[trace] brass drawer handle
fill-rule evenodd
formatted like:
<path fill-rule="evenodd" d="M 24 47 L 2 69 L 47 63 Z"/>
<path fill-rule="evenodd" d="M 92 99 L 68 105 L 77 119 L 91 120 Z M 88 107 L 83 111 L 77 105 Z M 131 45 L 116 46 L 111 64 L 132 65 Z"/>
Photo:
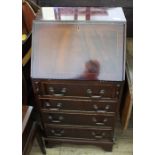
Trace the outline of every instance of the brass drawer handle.
<path fill-rule="evenodd" d="M 92 136 L 93 134 L 94 138 L 99 139 L 103 139 L 105 136 L 106 135 L 105 132 L 101 132 L 103 133 L 100 135 L 99 135 L 94 132 L 92 132 Z"/>
<path fill-rule="evenodd" d="M 48 87 L 48 91 L 51 91 L 49 92 L 54 93 L 54 91 L 53 87 Z"/>
<path fill-rule="evenodd" d="M 50 103 L 49 102 L 45 102 L 46 109 L 47 108 L 51 107 L 50 106 Z"/>
<path fill-rule="evenodd" d="M 102 88 L 102 90 L 100 90 L 100 95 L 92 95 L 92 93 L 93 93 L 91 89 L 87 89 L 87 91 L 86 91 L 88 96 L 92 98 L 93 99 L 97 99 L 102 98 L 105 92 Z"/>
<path fill-rule="evenodd" d="M 110 108 L 110 105 L 106 105 L 105 108 L 107 110 L 111 109 Z"/>
<path fill-rule="evenodd" d="M 102 122 L 96 122 L 96 125 L 99 125 L 104 126 L 106 124 Z"/>
<path fill-rule="evenodd" d="M 105 124 L 108 120 L 109 119 L 105 118 L 104 119 L 102 122 L 98 122 L 95 116 L 94 118 L 93 116 L 92 121 L 95 122 L 96 125 L 105 125 Z"/>
<path fill-rule="evenodd" d="M 103 112 L 103 113 L 107 111 L 105 110 L 99 110 L 98 106 L 95 104 L 93 106 L 94 110 L 96 110 L 96 112 Z"/>
<path fill-rule="evenodd" d="M 105 110 L 100 110 L 96 104 L 93 105 L 94 110 L 96 110 L 96 112 L 105 112 L 110 109 L 110 105 L 106 105 L 105 108 Z"/>
<path fill-rule="evenodd" d="M 56 107 L 60 109 L 61 107 L 62 109 L 62 103 L 57 103 Z"/>
<path fill-rule="evenodd" d="M 62 88 L 61 92 L 60 90 L 61 93 L 54 93 L 54 88 L 52 87 L 48 87 L 48 91 L 51 92 L 52 95 L 57 96 L 64 96 L 67 91 L 67 89 L 66 88 Z"/>
<path fill-rule="evenodd" d="M 49 102 L 45 102 L 46 108 L 49 108 L 52 110 L 60 110 L 62 107 L 62 103 L 58 103 L 56 104 L 56 108 L 50 108 L 51 107 L 50 103 Z"/>
<path fill-rule="evenodd" d="M 63 116 L 59 116 L 58 119 L 55 119 L 50 115 L 49 114 L 48 119 L 53 123 L 60 123 L 63 122 L 61 121 L 65 119 L 64 118 Z"/>
<path fill-rule="evenodd" d="M 34 84 L 36 92 L 39 92 L 39 85 L 38 87 L 39 82 L 37 81 L 35 81 Z"/>
<path fill-rule="evenodd" d="M 63 129 L 59 131 L 54 131 L 56 130 L 52 129 L 51 132 L 54 136 L 58 136 L 59 137 L 63 135 L 64 131 Z"/>

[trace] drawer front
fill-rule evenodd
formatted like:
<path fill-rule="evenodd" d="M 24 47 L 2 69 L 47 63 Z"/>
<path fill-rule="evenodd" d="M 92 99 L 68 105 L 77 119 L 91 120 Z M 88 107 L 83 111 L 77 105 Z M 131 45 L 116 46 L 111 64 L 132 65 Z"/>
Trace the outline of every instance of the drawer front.
<path fill-rule="evenodd" d="M 115 112 L 116 107 L 117 103 L 116 101 L 99 101 L 83 100 L 67 99 L 58 99 L 50 98 L 40 97 L 39 100 L 41 109 L 54 110 L 69 110 L 86 111 L 103 112 Z"/>
<path fill-rule="evenodd" d="M 112 127 L 114 126 L 115 118 L 114 116 L 97 115 L 93 114 L 88 114 L 66 113 L 68 114 L 64 113 L 44 113 L 46 112 L 42 113 L 42 116 L 44 123 L 53 124 L 62 124 L 66 125 L 64 124 L 77 125 L 86 125 L 97 126 L 95 127 L 100 126 L 104 127 L 104 126 L 108 127 Z"/>
<path fill-rule="evenodd" d="M 83 97 L 93 99 L 112 98 L 118 98 L 119 96 L 121 84 L 120 83 L 104 82 L 106 83 L 94 81 L 70 81 L 64 82 L 60 80 L 60 81 L 49 80 L 49 81 L 44 80 L 39 82 L 38 81 L 34 81 L 34 86 L 35 92 L 36 92 L 41 95 L 47 95 L 61 97 L 70 96 L 68 97 L 74 96 Z"/>
<path fill-rule="evenodd" d="M 113 130 L 107 129 L 100 129 L 86 128 L 64 127 L 49 126 L 49 127 L 47 126 L 45 130 L 47 138 L 48 137 L 54 137 L 52 138 L 56 137 L 69 138 L 75 138 L 90 139 L 103 140 L 101 139 L 110 138 L 110 140 L 113 136 Z"/>

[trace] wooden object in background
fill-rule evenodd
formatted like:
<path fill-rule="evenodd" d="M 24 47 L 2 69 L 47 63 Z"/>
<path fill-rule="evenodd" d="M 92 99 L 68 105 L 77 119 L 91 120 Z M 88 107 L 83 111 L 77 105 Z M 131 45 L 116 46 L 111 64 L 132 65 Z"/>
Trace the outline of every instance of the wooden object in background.
<path fill-rule="evenodd" d="M 32 21 L 34 20 L 36 15 L 34 11 L 28 2 L 24 1 L 22 4 L 22 16 L 25 26 L 26 29 L 28 34 L 31 32 L 32 28 Z"/>
<path fill-rule="evenodd" d="M 124 130 L 126 130 L 128 128 L 129 122 L 131 118 L 131 114 L 133 105 L 133 40 L 132 38 L 128 38 L 127 41 L 127 46 L 126 63 L 126 81 L 124 95 L 123 108 L 121 112 L 122 113 L 121 116 L 122 125 Z"/>
<path fill-rule="evenodd" d="M 34 141 L 34 138 L 37 138 L 38 143 L 43 154 L 47 154 L 46 153 L 43 141 L 42 139 L 40 127 L 37 122 L 33 121 L 32 117 L 32 113 L 33 107 L 29 106 L 23 106 L 22 109 L 22 155 L 29 155 L 30 152 Z"/>

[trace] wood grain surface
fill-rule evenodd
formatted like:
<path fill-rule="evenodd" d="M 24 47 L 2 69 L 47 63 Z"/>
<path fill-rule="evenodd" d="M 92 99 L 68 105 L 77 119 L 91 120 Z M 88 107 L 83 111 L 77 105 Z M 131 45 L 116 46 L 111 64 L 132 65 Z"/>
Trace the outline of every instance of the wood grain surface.
<path fill-rule="evenodd" d="M 22 134 L 27 124 L 29 119 L 30 119 L 30 116 L 32 112 L 33 107 L 31 106 L 22 106 Z"/>
<path fill-rule="evenodd" d="M 124 71 L 125 67 L 124 52 L 124 24 L 58 24 L 42 22 L 37 22 L 34 26 L 33 36 L 32 55 L 32 63 L 31 74 L 32 78 L 59 79 L 68 79 L 91 80 L 99 80 L 116 81 L 120 81 L 124 80 Z"/>

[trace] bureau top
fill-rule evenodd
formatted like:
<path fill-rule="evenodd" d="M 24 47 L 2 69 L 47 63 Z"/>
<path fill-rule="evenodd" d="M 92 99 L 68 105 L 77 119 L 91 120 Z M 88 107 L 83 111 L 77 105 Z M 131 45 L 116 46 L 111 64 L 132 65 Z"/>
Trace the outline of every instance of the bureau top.
<path fill-rule="evenodd" d="M 32 46 L 31 69 L 31 78 L 48 79 L 68 79 L 91 80 L 120 81 L 125 80 L 125 53 L 126 29 L 125 22 L 117 22 L 125 19 L 121 8 L 55 8 L 44 8 L 49 11 L 46 15 L 42 7 L 42 16 L 37 16 L 40 17 L 33 22 L 32 39 Z M 88 22 L 85 20 L 91 19 L 92 21 L 92 16 L 86 17 L 88 16 L 87 12 L 88 11 L 84 12 L 85 21 L 81 22 L 75 20 L 75 9 L 79 10 L 84 9 L 89 9 L 89 13 L 94 11 L 95 17 L 93 21 L 99 20 L 103 22 Z M 62 22 L 62 19 L 66 20 L 70 18 L 73 14 L 74 20 L 70 22 Z M 65 16 L 58 17 L 57 11 L 62 9 L 60 14 Z M 82 17 L 81 16 L 76 16 L 76 20 L 79 17 L 81 21 Z M 48 16 L 53 18 L 45 18 Z M 56 14 L 53 14 L 55 9 Z M 53 11 L 51 14 L 49 13 Z M 45 19 L 52 19 L 48 20 Z"/>
<path fill-rule="evenodd" d="M 74 21 L 79 22 L 79 21 L 96 22 L 103 22 L 101 21 L 108 22 L 125 22 L 126 20 L 123 11 L 121 7 L 112 8 L 98 7 L 42 7 L 38 13 L 36 20 L 47 21 L 64 22 Z"/>

